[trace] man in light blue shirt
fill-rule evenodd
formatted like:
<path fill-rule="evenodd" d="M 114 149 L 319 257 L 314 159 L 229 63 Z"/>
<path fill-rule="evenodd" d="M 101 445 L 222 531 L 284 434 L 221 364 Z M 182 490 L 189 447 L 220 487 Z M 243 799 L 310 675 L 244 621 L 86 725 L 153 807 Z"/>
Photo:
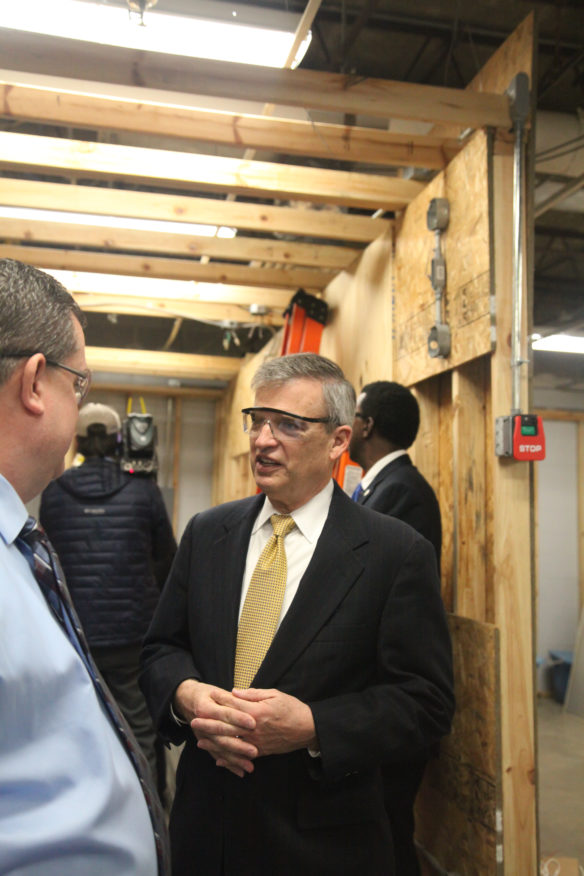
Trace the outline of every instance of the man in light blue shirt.
<path fill-rule="evenodd" d="M 11 260 L 0 260 L 0 559 L 0 873 L 41 876 L 167 876 L 166 837 L 146 776 L 128 755 L 136 741 L 125 746 L 102 697 L 98 696 L 91 672 L 47 602 L 18 539 L 28 517 L 25 505 L 63 471 L 64 457 L 74 433 L 78 409 L 88 390 L 90 375 L 85 361 L 82 313 L 64 287 L 42 271 Z"/>

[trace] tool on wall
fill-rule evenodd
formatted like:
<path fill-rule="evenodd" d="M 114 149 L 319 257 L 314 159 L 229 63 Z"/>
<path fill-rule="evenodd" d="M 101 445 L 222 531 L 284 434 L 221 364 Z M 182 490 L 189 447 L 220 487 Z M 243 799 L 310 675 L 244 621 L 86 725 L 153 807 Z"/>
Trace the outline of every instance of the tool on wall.
<path fill-rule="evenodd" d="M 530 109 L 529 79 L 526 73 L 519 73 L 513 79 L 507 91 L 510 103 L 510 110 L 515 138 L 514 144 L 513 191 L 513 306 L 511 344 L 512 389 L 511 414 L 495 418 L 495 452 L 497 456 L 513 458 L 519 460 L 545 460 L 545 436 L 541 416 L 521 413 L 521 368 L 527 365 L 529 361 L 524 351 L 526 343 L 526 334 L 523 330 L 523 299 L 523 251 L 525 188 L 524 147 L 525 128 Z"/>
<path fill-rule="evenodd" d="M 428 354 L 434 358 L 446 358 L 450 354 L 451 342 L 451 335 L 450 328 L 444 319 L 444 292 L 446 285 L 446 263 L 441 244 L 441 235 L 448 228 L 450 211 L 448 198 L 435 198 L 430 201 L 427 213 L 427 228 L 435 234 L 435 245 L 429 278 L 435 294 L 436 306 L 436 323 L 431 329 L 428 336 Z"/>

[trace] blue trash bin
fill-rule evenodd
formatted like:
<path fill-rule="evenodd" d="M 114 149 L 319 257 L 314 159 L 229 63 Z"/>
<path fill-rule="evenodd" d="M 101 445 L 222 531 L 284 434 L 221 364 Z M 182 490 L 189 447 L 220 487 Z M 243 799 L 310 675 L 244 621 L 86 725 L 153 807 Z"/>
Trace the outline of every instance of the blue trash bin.
<path fill-rule="evenodd" d="M 552 695 L 557 702 L 563 704 L 565 700 L 569 679 L 573 661 L 573 652 L 564 650 L 551 650 L 548 652 L 551 661 L 550 672 Z"/>

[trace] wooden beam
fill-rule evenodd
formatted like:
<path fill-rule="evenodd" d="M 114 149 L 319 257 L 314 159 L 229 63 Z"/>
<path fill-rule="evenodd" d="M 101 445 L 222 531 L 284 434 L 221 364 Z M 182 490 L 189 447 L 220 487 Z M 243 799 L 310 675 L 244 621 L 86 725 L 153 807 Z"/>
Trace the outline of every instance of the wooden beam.
<path fill-rule="evenodd" d="M 581 174 L 579 177 L 560 188 L 553 194 L 540 203 L 535 206 L 534 213 L 535 218 L 539 217 L 549 210 L 556 206 L 564 200 L 581 189 L 584 185 L 584 174 Z"/>
<path fill-rule="evenodd" d="M 491 358 L 492 430 L 488 438 L 487 449 L 492 478 L 489 490 L 493 520 L 492 535 L 494 622 L 500 629 L 501 657 L 501 691 L 503 810 L 503 837 L 502 860 L 505 874 L 534 874 L 538 872 L 535 774 L 534 659 L 533 641 L 534 619 L 534 590 L 532 558 L 530 463 L 494 457 L 494 423 L 496 417 L 510 414 L 511 408 L 511 333 L 513 270 L 512 260 L 513 162 L 511 156 L 495 155 L 493 159 L 493 241 L 496 326 L 496 348 Z M 526 378 L 522 386 L 521 410 L 528 410 Z"/>
<path fill-rule="evenodd" d="M 138 147 L 122 146 L 6 132 L 0 132 L 0 166 L 20 171 L 24 168 L 48 173 L 48 168 L 72 174 L 76 178 L 104 177 L 114 181 L 121 179 L 176 186 L 187 189 L 301 200 L 371 209 L 400 210 L 423 189 L 423 184 L 414 181 L 385 176 L 234 159 L 214 156 Z"/>
<path fill-rule="evenodd" d="M 226 303 L 204 304 L 178 300 L 156 299 L 145 297 L 84 293 L 72 293 L 80 307 L 86 312 L 112 313 L 126 315 L 178 318 L 207 322 L 217 322 L 226 321 L 250 325 L 281 326 L 284 322 L 282 311 L 261 317 L 253 316 L 247 308 Z"/>
<path fill-rule="evenodd" d="M 435 123 L 451 123 L 465 127 L 511 127 L 508 101 L 504 95 L 466 92 L 456 89 L 360 77 L 336 73 L 322 73 L 302 69 L 288 70 L 214 61 L 117 48 L 44 35 L 36 35 L 0 28 L 0 52 L 3 68 L 86 79 L 99 79 L 103 81 L 234 99 L 239 99 L 385 118 L 403 118 Z"/>
<path fill-rule="evenodd" d="M 19 85 L 15 74 L 6 81 L 0 80 L 0 113 L 5 118 L 57 123 L 91 129 L 139 132 L 182 138 L 192 141 L 217 143 L 235 147 L 264 149 L 290 154 L 306 155 L 323 159 L 394 166 L 408 166 L 442 170 L 450 158 L 460 150 L 460 143 L 454 139 L 395 133 L 374 128 L 277 118 L 268 119 L 264 116 L 203 109 L 179 104 L 180 96 L 175 96 L 177 103 L 171 105 L 155 101 L 126 99 L 55 88 Z"/>
<path fill-rule="evenodd" d="M 57 248 L 0 244 L 0 257 L 13 259 L 45 269 L 66 270 L 161 278 L 190 280 L 209 283 L 250 286 L 255 288 L 254 303 L 263 303 L 263 287 L 277 287 L 288 290 L 302 288 L 315 292 L 322 290 L 336 275 L 336 271 L 307 268 L 266 268 L 220 262 L 204 264 L 195 259 L 163 258 L 72 250 Z"/>
<path fill-rule="evenodd" d="M 115 392 L 126 395 L 146 395 L 170 397 L 195 398 L 218 400 L 223 397 L 225 390 L 219 387 L 213 388 L 182 386 L 164 386 L 152 384 L 137 384 L 133 382 L 109 382 L 98 379 L 92 379 L 89 400 L 93 400 L 91 393 L 98 392 Z"/>
<path fill-rule="evenodd" d="M 453 512 L 455 531 L 454 541 L 457 546 L 456 560 L 454 570 L 455 614 L 481 621 L 486 621 L 487 558 L 487 535 L 485 505 L 485 397 L 487 382 L 486 375 L 489 365 L 488 357 L 479 357 L 460 366 L 452 372 L 453 438 L 453 468 L 454 492 Z"/>
<path fill-rule="evenodd" d="M 112 373 L 149 375 L 160 377 L 222 381 L 229 381 L 237 374 L 243 360 L 239 358 L 190 354 L 96 347 L 88 346 L 86 350 L 86 358 L 89 368 L 93 371 Z"/>
<path fill-rule="evenodd" d="M 577 497 L 578 505 L 578 568 L 579 590 L 579 611 L 581 615 L 584 604 L 584 421 L 580 421 L 577 426 L 577 470 L 576 474 L 578 487 Z"/>
<path fill-rule="evenodd" d="M 284 310 L 289 302 L 289 292 L 285 290 L 268 288 L 259 290 L 254 287 L 237 286 L 224 284 L 173 283 L 165 284 L 161 281 L 140 278 L 137 284 L 125 286 L 123 277 L 109 276 L 105 284 L 97 283 L 94 274 L 73 274 L 62 281 L 73 294 L 89 294 L 94 296 L 123 297 L 130 299 L 137 305 L 143 300 L 159 300 L 176 306 L 205 304 L 210 305 L 220 305 L 225 304 L 248 309 L 250 304 L 262 304 L 274 310 Z"/>
<path fill-rule="evenodd" d="M 299 243 L 293 241 L 282 242 L 265 238 L 249 237 L 237 237 L 230 239 L 119 228 L 28 219 L 0 218 L 0 239 L 36 243 L 48 243 L 74 245 L 109 250 L 155 253 L 175 253 L 183 256 L 210 257 L 247 262 L 256 260 L 279 263 L 329 268 L 340 270 L 352 264 L 361 252 L 350 247 Z"/>
<path fill-rule="evenodd" d="M 302 236 L 361 242 L 369 242 L 385 232 L 391 224 L 391 220 L 351 214 L 334 210 L 308 210 L 304 204 L 296 208 L 282 207 L 223 200 L 216 198 L 161 194 L 114 188 L 44 182 L 9 178 L 0 179 L 0 205 L 64 211 L 204 224 L 233 227 L 244 230 L 277 232 Z"/>

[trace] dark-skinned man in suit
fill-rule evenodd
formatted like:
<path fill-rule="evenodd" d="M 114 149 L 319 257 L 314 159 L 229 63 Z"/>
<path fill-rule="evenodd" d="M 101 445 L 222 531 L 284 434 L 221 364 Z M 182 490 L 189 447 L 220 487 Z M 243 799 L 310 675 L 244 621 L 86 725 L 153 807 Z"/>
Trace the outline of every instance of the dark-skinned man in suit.
<path fill-rule="evenodd" d="M 440 510 L 437 498 L 431 486 L 410 459 L 407 450 L 413 443 L 418 432 L 420 421 L 419 405 L 413 393 L 406 386 L 390 381 L 376 381 L 365 386 L 358 397 L 350 445 L 350 455 L 365 471 L 354 498 L 360 505 L 399 519 L 409 524 L 430 541 L 434 548 L 438 567 L 440 563 L 442 531 Z M 402 876 L 417 876 L 420 872 L 414 841 L 415 820 L 414 805 L 429 754 L 423 754 L 413 760 L 402 763 L 385 765 L 383 769 L 386 806 L 392 831 L 397 872 Z"/>

